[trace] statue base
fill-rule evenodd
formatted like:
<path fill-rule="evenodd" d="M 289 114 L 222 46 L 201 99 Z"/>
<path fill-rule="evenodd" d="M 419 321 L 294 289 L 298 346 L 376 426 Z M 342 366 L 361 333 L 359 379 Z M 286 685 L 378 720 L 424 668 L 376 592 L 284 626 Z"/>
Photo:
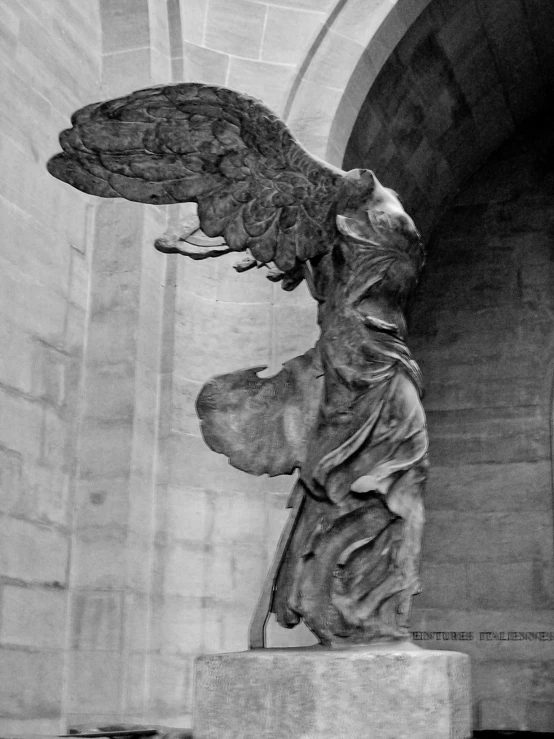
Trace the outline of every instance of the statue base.
<path fill-rule="evenodd" d="M 410 643 L 401 643 L 334 649 L 320 647 L 268 649 L 200 656 L 196 662 L 195 709 L 193 729 L 194 739 L 375 739 L 466 739 L 471 736 L 470 664 L 468 655 L 455 652 L 422 649 Z"/>

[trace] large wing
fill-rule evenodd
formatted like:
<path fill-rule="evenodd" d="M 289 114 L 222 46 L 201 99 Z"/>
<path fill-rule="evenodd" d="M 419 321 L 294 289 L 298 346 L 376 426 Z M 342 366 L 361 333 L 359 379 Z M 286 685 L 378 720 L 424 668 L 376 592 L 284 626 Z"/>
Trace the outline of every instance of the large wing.
<path fill-rule="evenodd" d="M 62 132 L 59 139 L 64 152 L 53 157 L 47 166 L 51 174 L 85 192 L 103 197 L 120 197 L 144 203 L 165 204 L 193 201 L 197 203 L 201 228 L 209 237 L 222 236 L 230 249 L 237 251 L 249 249 L 258 263 L 274 262 L 283 273 L 293 271 L 303 262 L 328 251 L 336 236 L 335 216 L 337 193 L 344 179 L 344 173 L 312 157 L 299 144 L 282 121 L 259 101 L 228 89 L 198 84 L 186 83 L 140 90 L 122 98 L 90 105 L 76 112 L 72 118 L 73 128 Z"/>

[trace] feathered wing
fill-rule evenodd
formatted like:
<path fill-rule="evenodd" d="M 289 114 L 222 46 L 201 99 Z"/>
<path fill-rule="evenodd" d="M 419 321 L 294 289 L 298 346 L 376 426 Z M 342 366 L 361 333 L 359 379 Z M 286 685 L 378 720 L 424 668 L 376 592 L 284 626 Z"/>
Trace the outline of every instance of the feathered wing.
<path fill-rule="evenodd" d="M 284 273 L 295 271 L 300 263 L 327 252 L 335 238 L 335 202 L 345 174 L 310 156 L 294 138 L 284 123 L 259 101 L 228 89 L 189 83 L 139 90 L 125 97 L 87 106 L 72 116 L 73 127 L 59 135 L 63 152 L 53 157 L 47 166 L 51 174 L 85 192 L 103 197 L 119 197 L 149 204 L 167 204 L 192 201 L 197 203 L 201 229 L 210 237 L 221 236 L 233 251 L 248 250 L 256 260 L 263 263 L 273 262 Z"/>

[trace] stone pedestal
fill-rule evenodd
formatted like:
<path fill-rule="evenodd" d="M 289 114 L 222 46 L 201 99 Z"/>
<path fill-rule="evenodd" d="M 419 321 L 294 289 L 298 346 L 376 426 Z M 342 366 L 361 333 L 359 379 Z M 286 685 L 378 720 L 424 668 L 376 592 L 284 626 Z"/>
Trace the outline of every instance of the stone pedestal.
<path fill-rule="evenodd" d="M 471 736 L 470 667 L 468 656 L 457 652 L 424 650 L 412 644 L 402 644 L 332 650 L 317 647 L 297 649 L 271 649 L 201 656 L 196 664 L 194 739 L 465 739 Z"/>

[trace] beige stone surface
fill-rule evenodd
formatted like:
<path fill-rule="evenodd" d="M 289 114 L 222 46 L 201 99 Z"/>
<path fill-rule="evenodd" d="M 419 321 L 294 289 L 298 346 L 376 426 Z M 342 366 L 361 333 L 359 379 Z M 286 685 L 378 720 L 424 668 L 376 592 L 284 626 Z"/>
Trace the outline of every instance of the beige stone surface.
<path fill-rule="evenodd" d="M 315 739 L 464 739 L 471 736 L 471 709 L 469 657 L 460 653 L 423 650 L 413 645 L 396 646 L 384 645 L 347 650 L 326 650 L 319 647 L 308 649 L 264 650 L 204 656 L 196 659 L 194 733 L 198 739 L 230 739 L 239 735 L 245 739 L 284 739 L 291 736 Z"/>
<path fill-rule="evenodd" d="M 480 22 L 469 3 L 438 2 L 403 52 L 401 37 L 425 10 L 429 0 L 295 0 L 180 0 L 181 38 L 159 0 L 0 0 L 0 88 L 5 104 L 0 111 L 0 154 L 5 172 L 0 185 L 0 220 L 4 237 L 0 255 L 0 340 L 6 349 L 0 358 L 0 583 L 2 684 L 9 684 L 0 730 L 15 733 L 56 733 L 61 727 L 65 682 L 69 721 L 159 720 L 185 726 L 191 713 L 192 660 L 197 653 L 244 648 L 252 604 L 286 516 L 285 503 L 292 479 L 253 478 L 234 470 L 202 444 L 194 411 L 194 393 L 210 374 L 257 362 L 272 364 L 306 349 L 314 339 L 313 307 L 303 288 L 287 296 L 256 271 L 239 276 L 230 269 L 235 256 L 199 265 L 163 258 L 150 247 L 166 226 L 161 209 L 92 200 L 50 179 L 43 166 L 73 110 L 94 100 L 169 80 L 184 59 L 185 78 L 235 86 L 281 109 L 296 82 L 289 122 L 311 150 L 341 166 L 352 125 L 361 112 L 352 166 L 380 164 L 390 183 L 417 206 L 424 226 L 431 206 L 421 191 L 430 188 L 435 208 L 486 155 L 513 133 L 515 122 L 552 88 L 551 3 L 526 2 L 526 18 L 513 0 L 499 13 L 496 0 L 479 1 Z M 480 223 L 470 212 L 516 194 L 522 165 L 494 164 L 462 194 L 443 239 L 444 253 L 458 254 L 449 270 L 441 265 L 425 323 L 430 333 L 441 326 L 439 351 L 422 352 L 421 337 L 413 336 L 414 355 L 422 359 L 435 447 L 428 497 L 429 524 L 423 575 L 425 590 L 414 616 L 414 627 L 487 629 L 493 625 L 549 631 L 552 620 L 550 463 L 547 426 L 533 409 L 544 407 L 545 353 L 551 331 L 531 305 L 548 299 L 550 246 L 546 230 L 550 211 L 532 199 L 509 211 L 492 207 Z M 484 728 L 552 729 L 551 688 L 554 665 L 551 642 L 476 643 L 467 647 L 475 657 L 480 721 Z M 445 65 L 453 70 L 453 86 L 446 85 L 438 67 L 418 63 L 417 48 L 435 24 Z M 374 98 L 359 112 L 370 85 L 398 42 L 397 75 L 374 87 L 398 126 L 389 127 L 387 110 Z M 472 330 L 480 281 L 477 272 L 488 276 L 478 333 Z M 469 103 L 474 124 L 457 126 L 460 94 Z M 476 258 L 471 242 L 490 258 L 477 261 L 472 277 L 462 261 Z M 449 298 L 466 307 L 448 316 L 439 306 Z M 210 338 L 205 342 L 189 328 L 197 315 Z M 532 308 L 523 315 L 506 309 L 516 298 Z M 499 332 L 512 349 L 494 360 Z M 291 644 L 310 636 L 278 630 Z M 419 89 L 426 120 L 413 115 Z M 424 75 L 408 82 L 403 64 Z M 478 357 L 488 359 L 471 379 Z M 470 362 L 460 365 L 457 352 L 466 352 Z M 459 524 L 460 543 L 450 533 Z M 531 410 L 512 413 L 514 404 Z M 449 468 L 442 457 L 458 461 Z"/>

